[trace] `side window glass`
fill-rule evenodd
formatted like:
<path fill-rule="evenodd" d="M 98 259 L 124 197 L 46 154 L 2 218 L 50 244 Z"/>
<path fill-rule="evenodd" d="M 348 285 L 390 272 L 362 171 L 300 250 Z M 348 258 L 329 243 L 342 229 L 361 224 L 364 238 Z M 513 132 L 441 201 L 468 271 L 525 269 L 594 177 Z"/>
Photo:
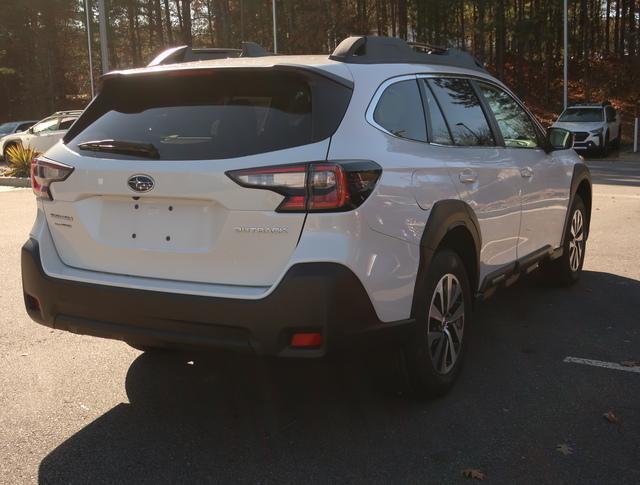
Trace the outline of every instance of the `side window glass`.
<path fill-rule="evenodd" d="M 468 80 L 456 78 L 443 78 L 439 79 L 429 79 L 428 83 L 440 105 L 451 132 L 455 144 L 463 146 L 495 146 L 495 141 L 479 100 Z"/>
<path fill-rule="evenodd" d="M 420 80 L 424 88 L 425 103 L 429 121 L 428 123 L 430 130 L 430 142 L 446 145 L 452 145 L 453 141 L 451 137 L 451 134 L 438 104 L 425 79 Z"/>
<path fill-rule="evenodd" d="M 68 130 L 74 122 L 75 122 L 76 118 L 63 118 L 60 123 L 59 127 L 56 129 L 61 130 Z"/>
<path fill-rule="evenodd" d="M 45 120 L 37 124 L 33 128 L 33 132 L 36 134 L 48 131 L 53 131 L 57 129 L 58 123 L 58 118 L 53 118 L 51 119 Z"/>
<path fill-rule="evenodd" d="M 533 122 L 529 116 L 511 96 L 501 89 L 495 86 L 479 82 L 480 89 L 491 109 L 495 117 L 504 139 L 506 147 L 523 148 L 535 148 L 540 146 L 538 133 Z"/>
<path fill-rule="evenodd" d="M 426 142 L 426 126 L 420 94 L 416 80 L 407 80 L 395 83 L 387 87 L 377 103 L 373 117 L 376 123 L 396 136 L 413 140 Z"/>

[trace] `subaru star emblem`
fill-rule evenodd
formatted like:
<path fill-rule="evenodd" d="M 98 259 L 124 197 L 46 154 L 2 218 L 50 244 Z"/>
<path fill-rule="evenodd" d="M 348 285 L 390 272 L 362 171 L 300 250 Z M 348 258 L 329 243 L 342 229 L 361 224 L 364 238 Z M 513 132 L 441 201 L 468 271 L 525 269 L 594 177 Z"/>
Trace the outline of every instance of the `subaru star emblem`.
<path fill-rule="evenodd" d="M 154 185 L 154 180 L 150 176 L 141 174 L 137 174 L 130 177 L 127 182 L 129 187 L 134 191 L 139 192 L 147 192 L 153 189 Z"/>

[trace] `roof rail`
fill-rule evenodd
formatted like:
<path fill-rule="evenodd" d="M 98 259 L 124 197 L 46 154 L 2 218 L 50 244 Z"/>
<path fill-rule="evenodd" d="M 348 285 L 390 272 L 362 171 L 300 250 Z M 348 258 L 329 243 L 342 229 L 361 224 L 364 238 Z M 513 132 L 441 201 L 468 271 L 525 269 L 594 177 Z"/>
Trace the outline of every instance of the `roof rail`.
<path fill-rule="evenodd" d="M 83 112 L 83 110 L 60 110 L 62 111 L 57 111 L 52 115 L 68 115 L 79 114 Z"/>
<path fill-rule="evenodd" d="M 607 100 L 608 101 L 598 102 L 593 102 L 585 101 L 577 103 L 572 104 L 570 107 L 603 107 L 612 106 L 611 102 Z"/>
<path fill-rule="evenodd" d="M 487 72 L 483 65 L 470 54 L 459 49 L 432 46 L 427 44 L 409 43 L 399 38 L 378 36 L 352 36 L 342 41 L 328 58 L 336 61 L 355 64 L 401 63 L 422 64 L 432 64 L 471 69 L 483 72 Z M 417 52 L 417 48 L 423 52 Z"/>

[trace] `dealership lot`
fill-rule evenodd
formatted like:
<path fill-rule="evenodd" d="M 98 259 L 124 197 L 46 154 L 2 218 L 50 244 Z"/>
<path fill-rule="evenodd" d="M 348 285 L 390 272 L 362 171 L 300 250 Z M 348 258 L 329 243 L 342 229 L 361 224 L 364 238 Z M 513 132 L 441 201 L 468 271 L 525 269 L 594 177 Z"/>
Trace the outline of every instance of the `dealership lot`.
<path fill-rule="evenodd" d="M 548 289 L 532 277 L 498 293 L 478 310 L 464 372 L 451 394 L 435 402 L 413 402 L 372 392 L 357 358 L 336 358 L 326 362 L 261 361 L 234 355 L 144 355 L 121 343 L 62 333 L 31 323 L 22 306 L 19 257 L 36 209 L 32 193 L 24 189 L 0 189 L 0 279 L 0 483 L 236 482 L 249 483 L 464 483 L 463 469 L 481 469 L 488 483 L 640 483 L 640 372 L 628 362 L 640 361 L 640 162 L 589 161 L 595 182 L 592 226 L 582 282 L 570 289 Z"/>

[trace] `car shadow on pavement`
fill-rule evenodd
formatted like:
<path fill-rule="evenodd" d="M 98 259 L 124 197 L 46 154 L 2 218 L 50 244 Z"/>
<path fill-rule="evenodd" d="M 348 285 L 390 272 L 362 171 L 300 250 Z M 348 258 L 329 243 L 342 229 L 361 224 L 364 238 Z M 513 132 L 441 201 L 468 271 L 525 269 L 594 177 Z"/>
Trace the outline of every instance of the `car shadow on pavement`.
<path fill-rule="evenodd" d="M 565 355 L 608 359 L 607 351 L 621 358 L 625 338 L 633 338 L 637 349 L 640 306 L 640 282 L 605 273 L 585 272 L 581 283 L 569 289 L 548 289 L 534 277 L 499 293 L 477 311 L 466 366 L 454 390 L 442 399 L 422 403 L 373 391 L 358 358 L 338 357 L 321 361 L 264 360 L 234 354 L 168 353 L 143 353 L 130 365 L 125 384 L 130 403 L 121 403 L 55 448 L 40 464 L 39 483 L 301 483 L 415 483 L 458 483 L 462 468 L 480 467 L 498 483 L 579 482 L 582 478 L 593 483 L 607 483 L 614 468 L 628 471 L 640 433 L 606 435 L 610 430 L 600 417 L 601 398 L 615 403 L 606 386 L 627 376 L 582 377 L 583 368 L 561 363 Z M 568 436 L 604 449 L 569 461 L 553 448 Z M 576 341 L 577 331 L 598 341 Z M 594 445 L 592 433 L 600 425 L 603 433 Z M 586 389 L 571 390 L 583 382 Z"/>

